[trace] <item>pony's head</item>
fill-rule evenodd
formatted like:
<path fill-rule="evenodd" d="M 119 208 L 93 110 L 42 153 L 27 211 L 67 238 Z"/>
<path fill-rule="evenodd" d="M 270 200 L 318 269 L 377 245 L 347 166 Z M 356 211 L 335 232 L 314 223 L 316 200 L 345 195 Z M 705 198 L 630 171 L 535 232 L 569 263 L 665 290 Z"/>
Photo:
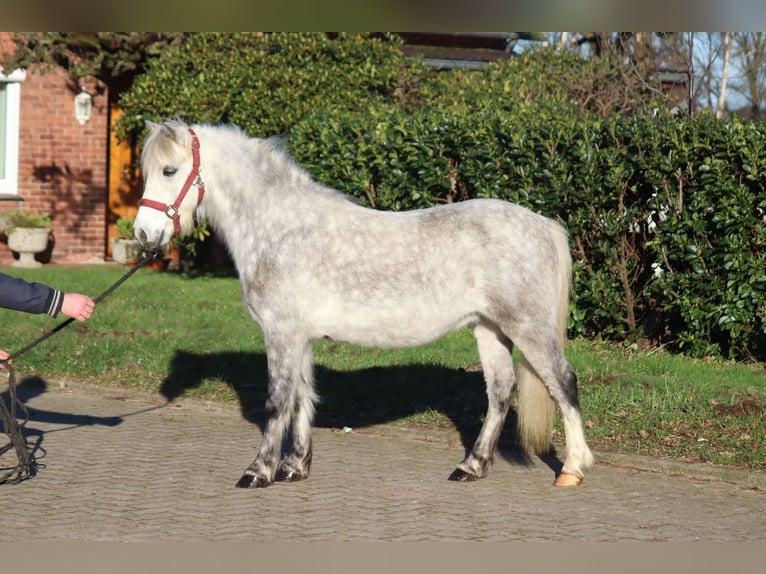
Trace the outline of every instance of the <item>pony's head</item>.
<path fill-rule="evenodd" d="M 204 189 L 199 174 L 199 142 L 194 132 L 184 123 L 175 119 L 159 124 L 147 122 L 149 132 L 144 143 L 141 159 L 141 169 L 144 182 L 144 189 L 134 226 L 135 236 L 147 250 L 165 249 L 174 235 L 190 231 L 193 227 L 195 209 L 202 200 Z"/>

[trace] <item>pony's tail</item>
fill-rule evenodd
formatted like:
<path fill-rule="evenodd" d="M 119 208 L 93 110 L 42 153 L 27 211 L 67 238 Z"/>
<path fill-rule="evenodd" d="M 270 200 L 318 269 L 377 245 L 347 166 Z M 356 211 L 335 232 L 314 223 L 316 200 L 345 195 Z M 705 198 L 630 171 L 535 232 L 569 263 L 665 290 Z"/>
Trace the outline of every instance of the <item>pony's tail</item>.
<path fill-rule="evenodd" d="M 553 451 L 552 438 L 555 403 L 543 382 L 526 359 L 522 357 L 518 372 L 519 403 L 518 408 L 518 435 L 521 447 L 528 453 L 539 455 L 549 454 Z M 572 264 L 567 231 L 555 221 L 550 223 L 550 235 L 555 247 L 557 259 L 556 328 L 558 342 L 562 351 L 565 345 L 568 313 L 568 304 L 571 282 Z"/>

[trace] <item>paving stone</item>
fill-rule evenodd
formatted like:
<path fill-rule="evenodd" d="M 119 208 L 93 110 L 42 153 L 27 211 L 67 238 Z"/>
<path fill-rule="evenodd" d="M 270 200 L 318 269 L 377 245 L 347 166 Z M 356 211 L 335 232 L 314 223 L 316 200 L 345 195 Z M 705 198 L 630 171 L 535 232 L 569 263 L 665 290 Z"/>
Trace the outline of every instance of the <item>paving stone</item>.
<path fill-rule="evenodd" d="M 753 472 L 738 481 L 732 472 L 719 479 L 697 465 L 663 467 L 648 459 L 616 460 L 614 456 L 590 470 L 581 488 L 563 489 L 551 487 L 555 472 L 541 461 L 525 467 L 500 454 L 486 479 L 470 483 L 450 483 L 446 478 L 465 453 L 459 438 L 420 433 L 389 426 L 352 430 L 317 428 L 314 432 L 314 462 L 309 480 L 261 489 L 240 490 L 233 486 L 254 457 L 260 438 L 260 427 L 244 419 L 237 407 L 185 400 L 178 404 L 164 405 L 158 396 L 81 386 L 50 388 L 27 398 L 33 415 L 26 429 L 40 440 L 38 476 L 17 485 L 0 485 L 0 511 L 8 527 L 0 533 L 0 541 L 453 541 L 766 541 L 765 490 L 752 486 Z"/>

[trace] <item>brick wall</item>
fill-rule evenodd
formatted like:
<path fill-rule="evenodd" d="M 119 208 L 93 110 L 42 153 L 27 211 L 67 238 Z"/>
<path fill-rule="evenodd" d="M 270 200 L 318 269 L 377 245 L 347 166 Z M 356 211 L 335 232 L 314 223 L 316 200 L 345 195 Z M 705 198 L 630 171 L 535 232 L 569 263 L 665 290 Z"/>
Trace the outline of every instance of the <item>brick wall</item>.
<path fill-rule="evenodd" d="M 18 208 L 37 213 L 48 212 L 52 220 L 52 249 L 44 257 L 55 263 L 77 263 L 100 262 L 104 260 L 106 228 L 108 139 L 108 95 L 106 86 L 94 80 L 83 81 L 83 85 L 93 97 L 92 118 L 82 127 L 74 116 L 74 95 L 80 90 L 62 69 L 40 75 L 35 69 L 28 70 L 26 79 L 21 85 L 21 98 L 19 148 L 19 192 L 22 202 L 0 202 L 0 212 Z M 6 244 L 0 244 L 0 265 L 6 265 L 13 261 L 13 256 Z"/>

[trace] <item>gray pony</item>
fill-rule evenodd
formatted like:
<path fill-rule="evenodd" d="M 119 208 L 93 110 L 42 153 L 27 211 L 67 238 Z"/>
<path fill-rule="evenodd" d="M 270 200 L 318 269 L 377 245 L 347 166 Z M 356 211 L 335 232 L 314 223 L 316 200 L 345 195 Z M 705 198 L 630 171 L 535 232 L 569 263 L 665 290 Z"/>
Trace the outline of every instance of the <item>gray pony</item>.
<path fill-rule="evenodd" d="M 523 353 L 518 372 L 520 442 L 528 452 L 540 454 L 550 452 L 555 404 L 561 411 L 566 440 L 566 459 L 555 485 L 578 485 L 594 460 L 585 438 L 574 371 L 563 354 L 572 266 L 567 234 L 559 224 L 517 205 L 494 199 L 479 199 L 408 212 L 384 212 L 362 207 L 344 195 L 317 182 L 272 139 L 251 138 L 233 126 L 188 125 L 176 120 L 150 125 L 141 158 L 145 187 L 135 223 L 135 236 L 149 249 L 166 247 L 174 234 L 192 229 L 195 216 L 208 222 L 225 241 L 240 276 L 244 306 L 263 331 L 269 374 L 265 429 L 257 456 L 236 485 L 240 487 L 266 487 L 274 482 L 307 479 L 312 458 L 311 427 L 317 398 L 313 379 L 312 340 L 325 338 L 378 348 L 422 345 L 461 328 L 473 329 L 487 386 L 488 406 L 485 422 L 471 451 L 450 476 L 450 480 L 471 481 L 487 474 L 518 381 L 512 359 L 513 344 Z M 289 429 L 293 444 L 280 454 Z"/>

